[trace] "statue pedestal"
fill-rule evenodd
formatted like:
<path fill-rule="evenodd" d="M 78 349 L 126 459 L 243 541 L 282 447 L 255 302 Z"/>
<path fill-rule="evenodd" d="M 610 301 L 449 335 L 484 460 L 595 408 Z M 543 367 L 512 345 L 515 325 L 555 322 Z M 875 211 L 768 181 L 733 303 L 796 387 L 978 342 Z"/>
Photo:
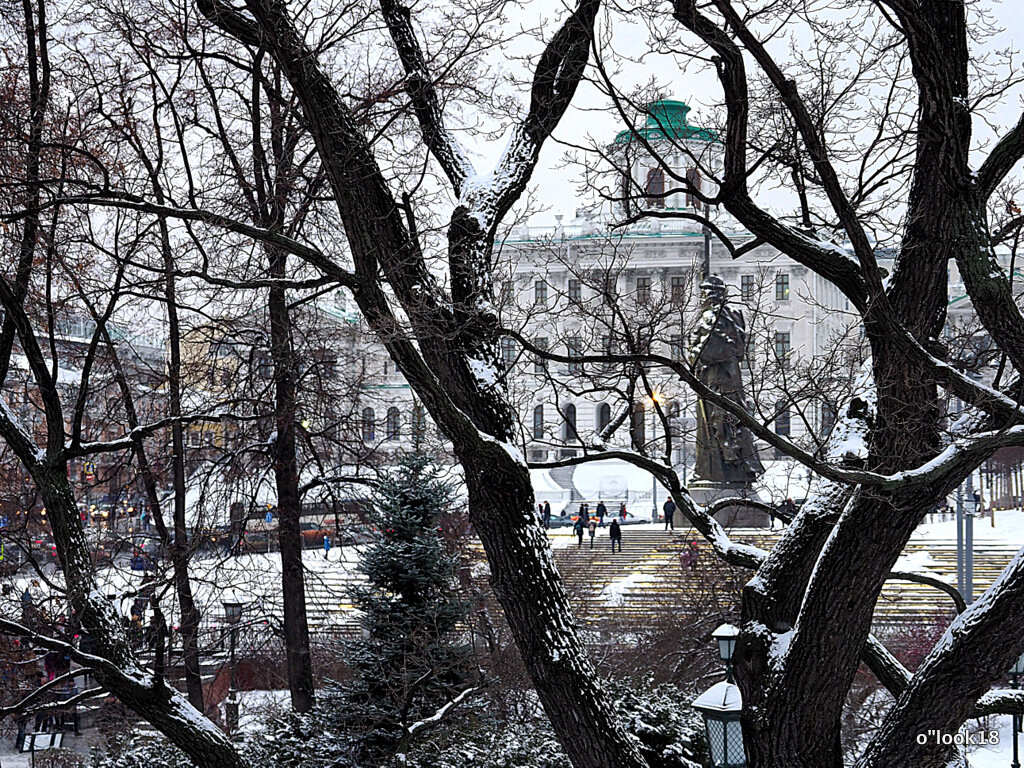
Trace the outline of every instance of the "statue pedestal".
<path fill-rule="evenodd" d="M 741 498 L 760 502 L 759 494 L 746 484 L 717 483 L 709 481 L 699 480 L 691 483 L 688 487 L 689 493 L 696 503 L 706 505 L 719 499 L 733 497 L 737 498 L 737 502 L 726 506 L 714 515 L 715 519 L 726 528 L 737 527 L 749 527 L 770 528 L 771 518 L 766 511 L 743 504 Z"/>

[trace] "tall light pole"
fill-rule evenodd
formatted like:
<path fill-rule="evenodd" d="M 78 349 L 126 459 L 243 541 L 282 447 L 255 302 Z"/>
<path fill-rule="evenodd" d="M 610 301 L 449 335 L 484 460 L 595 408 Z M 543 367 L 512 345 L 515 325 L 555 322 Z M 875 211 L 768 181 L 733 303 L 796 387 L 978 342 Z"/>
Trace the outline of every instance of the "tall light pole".
<path fill-rule="evenodd" d="M 1021 715 L 1016 713 L 1012 715 L 1012 757 L 1011 768 L 1022 768 L 1019 761 L 1018 742 L 1018 734 L 1021 729 Z M 1012 688 L 1019 689 L 1020 676 L 1024 673 L 1024 653 L 1016 661 L 1010 672 Z"/>
<path fill-rule="evenodd" d="M 658 419 L 657 408 L 665 403 L 664 395 L 655 389 L 647 399 L 650 406 L 652 414 L 652 436 L 651 443 L 655 452 L 657 449 L 657 423 Z M 658 523 L 657 484 L 657 480 L 656 476 L 652 474 L 652 523 Z"/>
<path fill-rule="evenodd" d="M 238 698 L 235 682 L 236 650 L 236 643 L 237 629 L 243 613 L 243 604 L 235 598 L 225 598 L 222 602 L 225 618 L 230 628 L 229 684 L 229 691 L 225 706 L 225 720 L 229 736 L 233 736 L 238 728 L 239 714 Z"/>

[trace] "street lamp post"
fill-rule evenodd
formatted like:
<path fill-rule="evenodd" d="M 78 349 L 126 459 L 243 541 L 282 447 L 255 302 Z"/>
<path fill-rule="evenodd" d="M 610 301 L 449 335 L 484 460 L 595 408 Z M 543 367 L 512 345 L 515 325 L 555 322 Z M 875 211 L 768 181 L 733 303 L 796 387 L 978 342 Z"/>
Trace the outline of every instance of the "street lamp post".
<path fill-rule="evenodd" d="M 732 655 L 736 648 L 736 638 L 740 631 L 730 624 L 724 624 L 711 634 L 718 643 L 718 652 L 725 664 L 725 681 L 714 685 L 693 700 L 692 706 L 703 718 L 708 734 L 708 747 L 711 752 L 711 764 L 716 768 L 746 768 L 746 752 L 743 748 L 743 730 L 740 722 L 743 712 L 743 700 L 737 685 L 732 682 Z"/>
<path fill-rule="evenodd" d="M 238 727 L 239 715 L 239 709 L 235 678 L 236 654 L 236 642 L 237 628 L 243 614 L 243 604 L 235 598 L 226 598 L 222 602 L 226 621 L 230 628 L 229 641 L 230 645 L 229 666 L 229 691 L 225 706 L 225 717 L 227 729 L 229 736 L 233 736 Z"/>
<path fill-rule="evenodd" d="M 739 629 L 733 625 L 728 623 L 723 623 L 712 633 L 712 637 L 717 641 L 719 650 L 720 658 L 726 663 L 726 678 L 728 682 L 733 682 L 732 664 L 732 660 L 735 648 L 736 640 L 739 634 Z"/>
<path fill-rule="evenodd" d="M 704 717 L 712 765 L 716 768 L 746 768 L 747 764 L 741 726 L 742 708 L 742 698 L 740 690 L 732 681 L 732 660 L 739 629 L 729 624 L 724 624 L 715 630 L 712 636 L 718 643 L 720 656 L 726 663 L 726 681 L 717 683 L 694 700 L 691 706 Z"/>
<path fill-rule="evenodd" d="M 1021 729 L 1021 715 L 1016 713 L 1012 715 L 1012 757 L 1011 768 L 1022 768 L 1019 761 L 1018 742 L 1018 734 Z M 1013 689 L 1019 689 L 1020 678 L 1024 673 L 1024 653 L 1016 661 L 1010 671 L 1011 682 Z"/>
<path fill-rule="evenodd" d="M 665 400 L 664 396 L 657 391 L 653 391 L 648 399 L 651 408 L 652 416 L 652 426 L 651 443 L 655 452 L 657 449 L 657 425 L 658 419 L 657 406 L 664 404 Z M 657 478 L 652 473 L 652 523 L 658 523 Z"/>

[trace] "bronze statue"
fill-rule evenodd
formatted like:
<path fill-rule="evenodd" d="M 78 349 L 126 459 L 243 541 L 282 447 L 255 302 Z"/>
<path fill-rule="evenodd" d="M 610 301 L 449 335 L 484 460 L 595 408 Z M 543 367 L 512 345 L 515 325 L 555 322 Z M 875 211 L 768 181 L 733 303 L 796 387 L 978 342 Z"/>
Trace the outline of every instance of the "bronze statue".
<path fill-rule="evenodd" d="M 691 352 L 697 377 L 710 389 L 739 404 L 746 404 L 740 364 L 744 356 L 747 339 L 742 312 L 727 305 L 727 286 L 718 276 L 710 275 L 701 283 L 702 295 L 701 314 L 699 328 L 691 338 Z M 698 401 L 695 482 L 747 486 L 764 471 L 748 429 L 740 424 L 735 416 L 701 398 Z"/>

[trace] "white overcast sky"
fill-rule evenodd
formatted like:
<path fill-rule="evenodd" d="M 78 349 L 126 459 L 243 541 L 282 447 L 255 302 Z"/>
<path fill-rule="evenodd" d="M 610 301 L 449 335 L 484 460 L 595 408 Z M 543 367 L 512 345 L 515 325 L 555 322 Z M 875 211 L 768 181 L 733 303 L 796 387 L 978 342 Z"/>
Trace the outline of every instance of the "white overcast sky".
<path fill-rule="evenodd" d="M 697 126 L 702 124 L 702 104 L 712 104 L 720 99 L 720 90 L 713 72 L 682 74 L 678 63 L 668 56 L 650 54 L 641 64 L 625 63 L 615 80 L 621 91 L 653 79 L 664 86 L 668 97 L 687 102 L 692 108 L 688 119 Z M 580 200 L 578 193 L 580 182 L 576 169 L 563 167 L 562 159 L 567 149 L 556 141 L 549 141 L 545 146 L 531 185 L 534 200 L 547 210 L 531 215 L 529 223 L 535 226 L 549 226 L 555 224 L 555 214 L 564 214 L 566 220 L 571 219 Z M 555 132 L 555 138 L 581 144 L 585 135 L 609 143 L 623 127 L 611 111 L 604 109 L 605 99 L 592 84 L 583 84 L 577 92 L 572 106 Z M 1024 26 L 1020 22 L 1024 0 L 978 0 L 978 5 L 989 8 L 993 20 L 1004 30 L 985 42 L 984 51 L 1024 47 Z M 620 14 L 613 23 L 613 40 L 615 49 L 635 58 L 649 49 L 648 33 L 642 24 L 625 22 Z M 1005 128 L 1016 122 L 1024 107 L 1020 88 L 1004 96 L 999 108 L 988 112 L 988 118 Z M 480 170 L 488 169 L 506 144 L 504 139 L 484 145 L 481 137 L 476 137 L 468 148 Z M 543 18 L 549 19 L 565 4 L 560 0 L 532 0 L 521 11 L 520 24 Z M 774 192 L 761 202 L 771 207 L 789 207 L 793 204 L 786 192 Z M 993 135 L 983 121 L 975 118 L 975 142 Z M 524 41 L 517 44 L 514 54 L 539 52 L 538 43 Z M 669 16 L 669 3 L 658 6 L 666 14 L 664 24 L 676 24 Z M 519 65 L 506 59 L 495 60 L 495 66 L 510 67 Z M 605 15 L 600 23 L 608 22 Z"/>

